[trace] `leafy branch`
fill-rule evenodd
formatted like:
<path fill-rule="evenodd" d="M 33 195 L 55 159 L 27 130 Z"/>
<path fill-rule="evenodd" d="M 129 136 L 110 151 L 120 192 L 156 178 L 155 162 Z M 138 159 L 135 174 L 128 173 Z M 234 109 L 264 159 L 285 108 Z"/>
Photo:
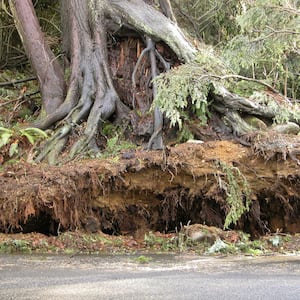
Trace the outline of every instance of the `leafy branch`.
<path fill-rule="evenodd" d="M 217 166 L 225 176 L 223 180 L 219 174 L 217 178 L 219 187 L 226 192 L 226 202 L 228 206 L 228 212 L 225 219 L 224 225 L 224 229 L 228 229 L 231 224 L 236 224 L 241 217 L 244 213 L 249 211 L 251 200 L 250 196 L 251 192 L 247 180 L 237 167 L 227 165 L 227 164 L 218 160 Z"/>

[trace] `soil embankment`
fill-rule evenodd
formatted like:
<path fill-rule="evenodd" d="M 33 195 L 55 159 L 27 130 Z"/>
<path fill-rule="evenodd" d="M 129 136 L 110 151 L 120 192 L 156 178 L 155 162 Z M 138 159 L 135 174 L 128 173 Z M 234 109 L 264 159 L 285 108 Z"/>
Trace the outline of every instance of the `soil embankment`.
<path fill-rule="evenodd" d="M 27 232 L 35 231 L 52 234 L 60 230 L 84 228 L 88 231 L 94 232 L 98 230 L 113 234 L 134 234 L 148 230 L 171 231 L 188 222 L 223 227 L 226 216 L 231 208 L 227 201 L 228 191 L 225 187 L 228 175 L 219 167 L 220 163 L 238 171 L 250 188 L 250 198 L 252 202 L 249 209 L 232 228 L 241 229 L 255 236 L 280 230 L 291 233 L 300 232 L 300 184 L 300 168 L 294 160 L 273 157 L 267 161 L 262 157 L 254 154 L 252 149 L 230 141 L 216 141 L 201 143 L 186 143 L 160 151 L 137 151 L 128 152 L 103 160 L 90 160 L 74 161 L 62 166 L 20 164 L 5 168 L 0 175 L 0 184 L 1 188 L 0 201 L 1 214 L 0 219 L 0 229 L 3 233 L 20 231 Z"/>

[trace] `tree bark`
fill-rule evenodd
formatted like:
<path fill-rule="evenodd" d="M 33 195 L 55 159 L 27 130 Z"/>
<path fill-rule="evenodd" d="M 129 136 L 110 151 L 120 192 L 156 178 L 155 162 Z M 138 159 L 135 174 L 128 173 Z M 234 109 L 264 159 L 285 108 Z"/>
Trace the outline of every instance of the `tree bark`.
<path fill-rule="evenodd" d="M 56 157 L 66 144 L 68 136 L 76 125 L 87 119 L 86 127 L 83 133 L 79 139 L 73 146 L 70 152 L 72 158 L 78 153 L 84 151 L 88 148 L 98 152 L 94 138 L 97 131 L 102 122 L 108 118 L 116 109 L 116 103 L 120 101 L 118 96 L 113 86 L 108 64 L 106 44 L 106 34 L 103 22 L 104 11 L 102 7 L 97 8 L 96 17 L 91 13 L 88 1 L 74 0 L 65 0 L 62 6 L 63 13 L 68 25 L 63 27 L 67 31 L 63 32 L 63 36 L 70 42 L 65 45 L 65 49 L 70 56 L 70 62 L 71 74 L 68 92 L 65 102 L 68 109 L 62 111 L 69 113 L 64 122 L 64 126 L 59 129 L 39 156 L 37 160 L 41 160 L 48 156 L 50 157 L 50 162 L 55 163 Z M 42 124 L 41 128 L 49 125 L 47 124 Z"/>
<path fill-rule="evenodd" d="M 185 62 L 189 62 L 194 58 L 196 51 L 192 44 L 191 44 L 177 25 L 157 10 L 152 7 L 141 0 L 121 1 L 123 0 L 112 0 L 110 2 L 112 10 L 110 14 L 119 16 L 121 22 L 125 24 L 129 24 L 142 34 L 149 36 L 155 41 L 159 40 L 163 41 L 170 46 L 171 49 L 175 52 L 177 56 Z"/>
<path fill-rule="evenodd" d="M 165 16 L 167 17 L 175 23 L 177 23 L 173 10 L 171 4 L 169 0 L 159 0 L 159 4 Z"/>
<path fill-rule="evenodd" d="M 63 70 L 60 65 L 57 57 L 55 57 L 45 40 L 44 34 L 42 32 L 31 0 L 9 0 L 10 7 L 14 17 L 15 24 L 23 43 L 27 55 L 31 63 L 34 72 L 37 77 L 43 102 L 44 113 L 49 114 L 55 111 L 58 106 L 64 101 L 64 79 Z"/>

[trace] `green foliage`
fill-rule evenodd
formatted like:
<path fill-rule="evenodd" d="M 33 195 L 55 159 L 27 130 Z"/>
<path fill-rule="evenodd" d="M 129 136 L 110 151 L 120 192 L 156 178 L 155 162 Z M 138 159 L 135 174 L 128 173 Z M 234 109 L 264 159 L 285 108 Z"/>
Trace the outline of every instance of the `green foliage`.
<path fill-rule="evenodd" d="M 228 206 L 228 212 L 225 219 L 224 225 L 224 229 L 228 229 L 231 224 L 236 224 L 242 215 L 249 210 L 251 202 L 250 195 L 251 192 L 248 183 L 243 175 L 237 167 L 230 166 L 223 162 L 219 161 L 217 166 L 221 171 L 224 175 L 225 179 L 222 179 L 219 174 L 217 178 L 219 186 L 222 189 L 226 192 L 226 202 Z"/>
<path fill-rule="evenodd" d="M 179 133 L 177 140 L 180 143 L 182 143 L 187 141 L 191 139 L 194 139 L 194 135 L 193 134 L 188 128 L 188 127 L 183 124 L 182 130 Z"/>
<path fill-rule="evenodd" d="M 252 96 L 253 96 L 253 91 L 258 92 L 263 92 L 265 88 L 265 86 L 261 84 L 257 83 L 247 80 L 241 80 L 239 81 L 235 81 L 229 82 L 228 89 L 233 92 L 240 96 L 248 98 Z"/>
<path fill-rule="evenodd" d="M 125 129 L 121 126 L 116 126 L 112 124 L 107 122 L 108 123 L 105 123 L 102 129 L 102 134 L 106 139 L 106 148 L 100 156 L 105 158 L 109 156 L 115 156 L 119 154 L 122 150 L 126 150 L 135 149 L 136 145 L 133 144 L 124 139 L 124 131 Z"/>
<path fill-rule="evenodd" d="M 46 133 L 40 129 L 36 128 L 30 128 L 32 127 L 21 129 L 20 129 L 16 127 L 12 129 L 9 129 L 4 127 L 0 127 L 0 148 L 9 143 L 12 138 L 16 139 L 16 138 L 24 136 L 33 145 L 36 141 L 47 138 L 48 137 Z"/>
<path fill-rule="evenodd" d="M 27 128 L 21 129 L 16 126 L 10 129 L 4 127 L 0 127 L 0 149 L 5 146 L 9 144 L 10 144 L 9 148 L 8 149 L 8 155 L 10 158 L 14 156 L 19 153 L 19 149 L 20 143 L 24 138 L 32 145 L 39 141 L 47 138 L 48 137 L 46 133 L 40 129 L 36 128 Z"/>
<path fill-rule="evenodd" d="M 147 264 L 153 260 L 152 258 L 147 256 L 141 255 L 139 256 L 133 260 L 140 264 Z"/>
<path fill-rule="evenodd" d="M 272 109 L 272 111 L 276 112 L 275 116 L 273 119 L 274 124 L 284 124 L 290 121 L 290 120 L 294 120 L 298 122 L 300 122 L 300 108 L 298 103 L 291 104 L 277 101 L 274 98 L 267 94 L 262 92 L 254 92 L 250 98 L 251 99 L 256 102 Z"/>
<path fill-rule="evenodd" d="M 127 150 L 136 148 L 137 147 L 133 144 L 129 142 L 120 140 L 120 137 L 117 133 L 115 136 L 108 139 L 107 142 L 106 150 L 105 151 L 109 153 L 109 154 L 113 156 L 117 154 L 122 150 Z"/>
<path fill-rule="evenodd" d="M 300 58 L 299 54 L 300 36 L 300 20 L 299 1 L 273 0 L 269 1 L 259 0 L 257 1 L 245 1 L 242 13 L 237 17 L 237 23 L 240 28 L 240 33 L 232 38 L 228 43 L 224 50 L 224 56 L 234 71 L 250 77 L 254 77 L 260 79 L 265 79 L 284 94 L 295 99 L 300 96 L 300 84 L 299 80 Z"/>
<path fill-rule="evenodd" d="M 238 31 L 238 26 L 235 22 L 235 16 L 241 11 L 241 4 L 239 0 L 206 0 L 208 1 L 194 0 L 174 0 L 174 9 L 179 22 L 192 36 L 209 44 L 216 44 L 224 42 Z"/>
<path fill-rule="evenodd" d="M 176 251 L 183 252 L 191 250 L 202 254 L 209 245 L 207 241 L 198 242 L 193 240 L 189 237 L 187 237 L 185 233 L 179 232 L 176 237 L 168 237 L 157 235 L 152 232 L 150 232 L 144 235 L 144 242 L 147 248 L 151 248 L 153 250 L 157 250 L 165 252 L 170 251 Z"/>
<path fill-rule="evenodd" d="M 31 253 L 31 243 L 25 240 L 14 239 L 10 239 L 6 241 L 1 243 L 0 244 L 0 253 Z"/>
<path fill-rule="evenodd" d="M 147 233 L 149 234 L 145 234 L 144 239 L 145 245 L 150 248 L 158 249 L 162 251 L 170 251 L 175 249 L 176 247 L 176 245 L 175 240 L 170 239 L 162 237 L 163 236 L 158 236 L 151 232 Z"/>
<path fill-rule="evenodd" d="M 212 48 L 207 47 L 207 48 L 200 50 L 195 60 L 191 63 L 183 65 L 157 77 L 155 80 L 157 84 L 158 90 L 156 98 L 154 100 L 154 104 L 159 107 L 170 121 L 170 125 L 173 126 L 178 125 L 181 130 L 184 122 L 182 121 L 187 118 L 188 112 L 195 114 L 202 123 L 202 125 L 206 123 L 209 115 L 208 106 L 209 105 L 208 96 L 212 88 L 217 88 L 219 83 L 214 76 L 216 75 L 221 76 L 226 74 L 226 68 L 222 60 L 217 57 Z"/>
<path fill-rule="evenodd" d="M 2 127 L 0 127 L 0 148 L 8 144 L 10 140 L 14 133 L 14 131 L 10 129 Z"/>
<path fill-rule="evenodd" d="M 44 139 L 45 139 L 49 136 L 42 130 L 37 128 L 33 128 L 29 127 L 30 128 L 20 129 L 19 132 L 21 136 L 25 136 L 27 139 L 32 145 L 39 140 Z"/>

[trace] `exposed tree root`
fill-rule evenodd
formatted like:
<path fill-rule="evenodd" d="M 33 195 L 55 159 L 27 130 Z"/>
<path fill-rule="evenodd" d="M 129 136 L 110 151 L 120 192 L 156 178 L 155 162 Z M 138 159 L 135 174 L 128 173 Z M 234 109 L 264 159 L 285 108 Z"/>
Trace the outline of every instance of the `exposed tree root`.
<path fill-rule="evenodd" d="M 230 228 L 243 230 L 255 236 L 266 233 L 280 231 L 292 233 L 300 231 L 299 215 L 300 211 L 299 166 L 288 157 L 274 156 L 267 161 L 259 154 L 255 155 L 252 149 L 232 142 L 221 141 L 198 144 L 188 143 L 169 149 L 168 157 L 163 157 L 160 152 L 139 151 L 130 156 L 121 155 L 117 164 L 110 160 L 90 160 L 70 163 L 60 167 L 23 165 L 7 168 L 0 176 L 2 191 L 0 198 L 0 208 L 2 212 L 0 219 L 0 231 L 16 231 L 25 229 L 31 224 L 31 220 L 45 216 L 60 226 L 61 230 L 84 228 L 88 220 L 96 218 L 99 230 L 114 234 L 131 234 L 140 229 L 147 230 L 172 231 L 189 222 L 211 225 L 223 228 L 226 216 L 231 208 L 227 200 L 228 194 L 224 184 L 228 178 L 225 168 L 219 168 L 217 161 L 239 172 L 247 182 L 251 191 L 251 201 L 250 210 L 241 215 L 236 224 L 232 224 Z"/>
<path fill-rule="evenodd" d="M 156 50 L 155 48 L 155 44 L 151 38 L 147 37 L 146 40 L 146 48 L 142 52 L 135 66 L 132 76 L 133 86 L 135 90 L 136 84 L 135 79 L 136 73 L 145 55 L 149 53 L 151 69 L 151 72 L 153 96 L 154 98 L 157 94 L 157 85 L 153 80 L 158 74 L 158 70 L 156 60 L 156 55 L 163 64 L 167 70 L 170 68 L 168 64 Z M 147 148 L 149 150 L 153 149 L 154 150 L 162 149 L 163 147 L 162 133 L 163 123 L 163 115 L 158 107 L 154 107 L 154 132 L 151 137 L 148 143 Z"/>
<path fill-rule="evenodd" d="M 67 13 L 63 15 L 62 23 L 63 31 L 63 45 L 66 58 L 70 62 L 68 84 L 65 100 L 60 105 L 56 105 L 54 109 L 50 110 L 32 125 L 41 129 L 47 129 L 54 126 L 57 128 L 54 134 L 46 144 L 37 158 L 37 162 L 47 158 L 50 163 L 56 163 L 59 155 L 67 145 L 70 136 L 78 126 L 87 120 L 81 135 L 76 143 L 71 147 L 70 154 L 71 159 L 81 152 L 90 151 L 99 152 L 96 140 L 96 135 L 101 129 L 102 123 L 115 113 L 119 116 L 127 110 L 120 100 L 113 85 L 108 63 L 106 30 L 114 23 L 119 23 L 118 27 L 128 26 L 136 31 L 146 39 L 146 47 L 139 58 L 132 76 L 135 86 L 135 74 L 145 54 L 148 53 L 150 59 L 152 79 L 158 75 L 157 60 L 169 71 L 170 66 L 155 48 L 155 41 L 161 40 L 171 47 L 181 60 L 190 61 L 194 56 L 195 50 L 177 26 L 168 1 L 161 1 L 165 15 L 143 1 L 139 0 L 129 1 L 88 1 L 70 0 L 62 2 L 62 11 Z M 154 132 L 148 144 L 147 149 L 163 149 L 162 135 L 163 116 L 157 106 L 154 110 Z M 18 27 L 20 33 L 24 35 L 31 29 Z M 153 96 L 156 96 L 156 87 L 153 82 Z M 50 80 L 44 85 L 49 83 L 51 89 L 55 89 Z M 35 18 L 34 12 L 31 11 L 30 17 Z M 29 47 L 27 53 L 31 55 L 31 51 Z M 50 58 L 52 54 L 47 50 Z M 22 13 L 18 11 L 16 15 Z"/>
<path fill-rule="evenodd" d="M 93 32 L 89 33 L 88 25 L 90 21 L 88 18 L 89 15 L 87 11 L 79 18 L 73 17 L 71 21 L 72 26 L 70 32 L 72 32 L 71 42 L 72 46 L 69 50 L 71 55 L 71 83 L 66 100 L 68 105 L 63 105 L 56 113 L 60 116 L 68 111 L 68 114 L 63 121 L 63 126 L 59 128 L 37 159 L 39 161 L 43 160 L 47 155 L 51 159 L 50 163 L 55 163 L 58 155 L 64 147 L 67 141 L 67 137 L 75 127 L 87 118 L 86 128 L 83 134 L 80 138 L 73 146 L 70 152 L 71 158 L 87 149 L 98 151 L 95 140 L 95 135 L 101 123 L 110 117 L 116 111 L 116 103 L 120 100 L 113 86 L 109 68 L 107 64 L 108 59 L 106 49 L 106 35 L 100 23 L 93 27 Z M 55 115 L 47 117 L 50 123 L 43 121 L 42 127 L 47 126 L 53 122 L 57 121 Z M 69 7 L 75 11 L 83 7 L 76 5 Z M 74 106 L 75 94 L 79 94 L 78 103 Z M 70 97 L 70 102 L 67 101 Z"/>

